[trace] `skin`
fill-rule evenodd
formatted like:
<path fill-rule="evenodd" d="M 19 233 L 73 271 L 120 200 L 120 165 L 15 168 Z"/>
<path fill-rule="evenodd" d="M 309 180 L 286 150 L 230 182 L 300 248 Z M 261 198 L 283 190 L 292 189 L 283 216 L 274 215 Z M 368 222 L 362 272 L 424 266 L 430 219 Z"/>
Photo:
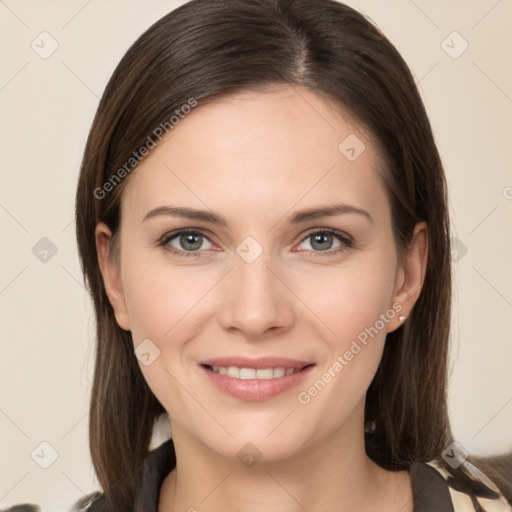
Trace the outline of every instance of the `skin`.
<path fill-rule="evenodd" d="M 412 511 L 412 494 L 409 473 L 384 471 L 366 456 L 364 448 L 364 408 L 366 393 L 380 362 L 387 333 L 401 326 L 397 313 L 339 373 L 307 404 L 298 402 L 297 393 L 308 389 L 351 345 L 352 341 L 397 302 L 402 308 L 399 314 L 407 317 L 419 295 L 424 278 L 427 253 L 426 224 L 417 224 L 414 240 L 401 265 L 393 239 L 390 206 L 379 171 L 380 157 L 377 148 L 364 129 L 313 91 L 285 86 L 264 92 L 244 92 L 198 107 L 188 115 L 132 174 L 122 196 L 120 265 L 108 259 L 109 228 L 101 222 L 96 229 L 97 250 L 105 286 L 119 326 L 131 331 L 135 348 L 147 338 L 159 348 L 160 354 L 148 367 L 138 362 L 148 385 L 169 413 L 178 466 L 164 479 L 158 512 L 175 510 L 269 512 L 381 510 L 386 511 Z M 316 362 L 312 373 L 298 387 L 260 402 L 230 397 L 211 384 L 197 365 L 202 359 L 233 355 L 253 357 L 278 356 Z M 179 258 L 156 244 L 165 234 L 190 227 L 205 235 L 195 257 Z M 214 211 L 225 218 L 229 227 L 161 214 L 143 223 L 147 211 L 166 204 Z M 358 213 L 316 218 L 296 225 L 288 222 L 291 215 L 303 209 L 342 203 L 368 211 L 373 221 Z M 340 142 L 354 133 L 367 147 L 352 163 L 338 149 Z M 250 264 L 234 251 L 247 236 L 253 236 L 264 252 Z M 319 247 L 310 231 L 336 228 L 354 239 L 352 248 L 334 237 Z M 249 468 L 236 455 L 250 441 L 262 453 L 262 459 Z M 185 253 L 187 239 L 174 238 L 166 244 Z"/>

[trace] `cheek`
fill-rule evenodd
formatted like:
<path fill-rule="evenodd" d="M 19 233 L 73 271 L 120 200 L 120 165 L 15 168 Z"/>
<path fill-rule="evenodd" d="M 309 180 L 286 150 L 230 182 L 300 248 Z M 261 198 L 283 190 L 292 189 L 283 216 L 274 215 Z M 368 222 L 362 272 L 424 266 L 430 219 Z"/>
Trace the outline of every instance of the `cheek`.
<path fill-rule="evenodd" d="M 363 338 L 366 331 L 377 325 L 377 329 L 382 332 L 382 337 L 385 337 L 387 321 L 391 320 L 394 316 L 392 305 L 395 281 L 396 264 L 392 256 L 386 258 L 382 253 L 379 257 L 363 258 L 355 264 L 337 268 L 333 268 L 321 273 L 316 273 L 314 280 L 297 280 L 294 290 L 297 294 L 324 325 L 327 337 L 336 349 L 341 350 L 361 333 Z M 379 321 L 380 315 L 388 313 L 384 325 Z"/>
<path fill-rule="evenodd" d="M 196 316 L 198 302 L 205 292 L 202 281 L 198 284 L 190 271 L 170 271 L 157 265 L 141 265 L 134 263 L 125 265 L 126 278 L 124 288 L 131 326 L 132 339 L 136 353 L 139 346 L 147 348 L 150 354 L 150 362 L 146 365 L 143 359 L 139 357 L 139 366 L 144 378 L 154 395 L 176 421 L 186 423 L 190 417 L 197 416 L 198 410 L 185 388 L 195 396 L 199 394 L 188 381 L 186 352 L 189 340 L 199 336 L 201 328 Z"/>
<path fill-rule="evenodd" d="M 374 287 L 371 294 L 364 293 L 347 295 L 345 299 L 326 313 L 325 320 L 333 331 L 326 340 L 323 360 L 314 376 L 301 386 L 296 397 L 302 416 L 312 430 L 320 434 L 336 429 L 357 409 L 362 407 L 366 393 L 378 369 L 381 360 L 386 338 L 386 325 L 396 314 L 395 310 L 387 306 L 387 293 L 377 294 Z M 382 293 L 387 288 L 383 286 Z"/>
<path fill-rule="evenodd" d="M 324 346 L 326 350 L 318 373 L 301 388 L 302 394 L 298 396 L 299 403 L 306 405 L 311 403 L 311 409 L 327 407 L 332 413 L 331 422 L 340 421 L 363 397 L 379 366 L 386 337 L 388 323 L 392 321 L 398 313 L 392 305 L 396 264 L 391 256 L 386 260 L 382 255 L 379 259 L 371 263 L 338 270 L 330 281 L 316 280 L 319 284 L 323 283 L 323 293 L 310 292 L 305 301 L 320 318 L 325 327 Z M 301 293 L 306 294 L 306 288 Z"/>
<path fill-rule="evenodd" d="M 205 295 L 219 279 L 215 272 L 204 272 L 199 276 L 197 268 L 182 266 L 172 268 L 163 260 L 149 262 L 149 258 L 132 253 L 135 257 L 127 257 L 123 265 L 124 272 L 123 281 L 124 293 L 130 319 L 132 339 L 135 351 L 140 346 L 148 346 L 153 361 L 147 366 L 139 359 L 139 366 L 146 381 L 157 398 L 175 418 L 186 417 L 197 412 L 182 386 L 186 383 L 189 391 L 198 395 L 188 377 L 190 366 L 189 348 L 194 345 L 191 340 L 200 339 L 205 322 L 209 316 L 204 308 L 208 299 Z"/>
<path fill-rule="evenodd" d="M 213 273 L 198 276 L 198 271 L 191 267 L 177 266 L 173 269 L 161 259 L 156 262 L 149 262 L 148 258 L 144 261 L 140 258 L 135 258 L 124 266 L 123 287 L 131 325 L 131 329 L 135 344 L 145 338 L 154 339 L 158 344 L 167 339 L 176 339 L 176 335 L 188 324 L 190 312 L 194 317 L 194 310 L 208 290 L 215 282 Z"/>

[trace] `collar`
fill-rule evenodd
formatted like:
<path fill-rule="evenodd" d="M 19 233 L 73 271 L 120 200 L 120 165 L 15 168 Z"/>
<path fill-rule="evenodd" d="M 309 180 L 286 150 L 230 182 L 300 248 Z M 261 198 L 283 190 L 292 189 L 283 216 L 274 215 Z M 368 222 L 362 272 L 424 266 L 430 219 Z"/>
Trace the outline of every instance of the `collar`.
<path fill-rule="evenodd" d="M 169 439 L 157 448 L 151 451 L 147 456 L 144 461 L 140 486 L 134 504 L 133 512 L 158 512 L 158 506 L 160 491 L 163 481 L 166 477 L 176 466 L 176 457 L 174 447 L 173 440 Z"/>
<path fill-rule="evenodd" d="M 141 483 L 135 502 L 133 512 L 158 512 L 158 506 L 160 490 L 164 479 L 176 466 L 176 459 L 173 440 L 169 439 L 157 448 L 149 453 L 144 462 Z M 433 510 L 437 512 L 455 512 L 446 481 L 441 473 L 435 468 L 425 463 L 413 463 L 410 472 L 413 494 L 414 512 L 429 512 Z"/>

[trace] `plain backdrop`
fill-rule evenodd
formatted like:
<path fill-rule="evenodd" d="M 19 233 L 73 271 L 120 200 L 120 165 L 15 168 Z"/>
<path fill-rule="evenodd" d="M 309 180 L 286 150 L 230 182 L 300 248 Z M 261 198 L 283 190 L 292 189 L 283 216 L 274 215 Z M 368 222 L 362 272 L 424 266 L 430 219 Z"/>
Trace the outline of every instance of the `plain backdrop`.
<path fill-rule="evenodd" d="M 0 361 L 0 507 L 23 502 L 35 502 L 50 510 L 62 510 L 97 487 L 88 450 L 88 404 L 93 366 L 94 325 L 92 309 L 81 278 L 75 240 L 74 201 L 78 171 L 88 131 L 102 92 L 113 70 L 132 42 L 155 21 L 183 2 L 165 0 L 54 1 L 0 0 L 0 43 L 2 47 L 2 64 L 0 68 L 1 160 L 0 217 L 2 263 L 0 267 L 1 356 Z M 512 348 L 511 329 L 512 307 L 512 124 L 512 2 L 508 0 L 398 0 L 392 1 L 360 0 L 349 3 L 372 18 L 401 52 L 417 80 L 431 120 L 448 178 L 455 245 L 453 264 L 456 273 L 449 406 L 456 439 L 472 454 L 496 454 L 512 450 Z M 152 443 L 154 447 L 168 435 L 164 425 Z M 47 470 L 40 466 L 53 461 Z"/>

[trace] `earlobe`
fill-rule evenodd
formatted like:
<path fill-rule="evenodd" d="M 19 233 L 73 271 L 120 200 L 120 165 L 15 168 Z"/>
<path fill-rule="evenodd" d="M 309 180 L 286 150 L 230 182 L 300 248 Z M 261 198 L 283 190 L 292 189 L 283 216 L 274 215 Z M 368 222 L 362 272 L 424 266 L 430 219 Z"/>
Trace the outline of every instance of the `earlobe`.
<path fill-rule="evenodd" d="M 393 331 L 405 322 L 420 295 L 424 283 L 428 254 L 428 230 L 426 222 L 421 222 L 416 225 L 414 231 L 412 241 L 405 254 L 403 265 L 397 274 L 396 289 L 392 302 L 398 302 L 401 306 L 400 314 L 392 324 L 390 321 L 388 332 Z"/>
<path fill-rule="evenodd" d="M 110 242 L 112 235 L 111 231 L 105 223 L 101 222 L 96 227 L 95 234 L 96 246 L 99 264 L 105 288 L 109 301 L 113 308 L 118 325 L 123 329 L 129 331 L 130 327 L 129 317 L 121 281 L 120 270 L 119 265 L 109 257 L 110 251 Z"/>

